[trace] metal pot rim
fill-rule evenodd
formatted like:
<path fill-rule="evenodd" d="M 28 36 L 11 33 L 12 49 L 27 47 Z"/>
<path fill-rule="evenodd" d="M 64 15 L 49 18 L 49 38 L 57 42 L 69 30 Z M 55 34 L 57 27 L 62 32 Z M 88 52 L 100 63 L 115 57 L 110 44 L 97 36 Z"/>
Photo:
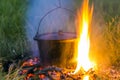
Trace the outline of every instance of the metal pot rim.
<path fill-rule="evenodd" d="M 63 32 L 61 33 L 55 32 L 51 33 L 47 33 L 36 35 L 34 38 L 34 40 L 40 41 L 41 40 L 49 40 L 62 41 L 72 41 L 77 39 L 76 34 L 77 33 L 71 32 Z"/>

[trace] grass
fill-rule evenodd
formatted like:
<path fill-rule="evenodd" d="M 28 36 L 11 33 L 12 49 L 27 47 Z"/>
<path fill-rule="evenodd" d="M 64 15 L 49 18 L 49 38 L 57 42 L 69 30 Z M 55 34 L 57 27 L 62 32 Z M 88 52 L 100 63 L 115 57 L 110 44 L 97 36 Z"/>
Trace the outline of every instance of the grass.
<path fill-rule="evenodd" d="M 94 61 L 95 61 L 99 64 L 112 65 L 119 66 L 120 64 L 120 44 L 119 46 L 120 42 L 120 4 L 119 0 L 89 0 L 91 5 L 91 2 L 93 2 L 94 6 L 94 10 L 92 24 L 91 29 L 92 27 L 91 32 L 91 44 L 90 55 Z M 77 8 L 80 5 L 83 0 L 76 0 L 77 2 Z"/>
<path fill-rule="evenodd" d="M 5 76 L 4 78 L 5 74 L 4 74 L 0 71 L 0 78 L 1 80 L 5 80 Z"/>
<path fill-rule="evenodd" d="M 2 72 L 1 70 L 0 73 L 0 80 L 21 80 L 25 79 L 25 75 L 20 75 L 20 72 L 21 68 L 16 68 L 15 70 L 13 66 L 10 66 L 9 70 L 7 74 Z M 14 69 L 14 70 L 13 71 L 13 69 Z M 18 77 L 18 75 L 19 75 L 19 76 Z"/>
<path fill-rule="evenodd" d="M 119 0 L 90 0 L 90 2 L 93 1 L 94 3 L 94 10 L 92 26 L 91 37 L 91 52 L 92 58 L 94 58 L 98 63 L 102 63 L 104 64 L 108 63 L 108 64 L 117 66 L 120 64 L 119 60 L 120 62 L 120 4 Z M 25 13 L 27 0 L 0 0 L 0 58 L 5 57 L 5 58 L 10 59 L 16 54 L 22 54 L 26 52 L 27 50 L 27 43 L 26 39 L 24 25 L 25 27 Z M 82 3 L 80 2 L 83 0 L 76 0 L 76 1 L 78 5 Z M 3 78 L 3 74 L 2 75 L 0 71 L 0 78 Z M 5 79 L 1 79 L 3 80 Z M 93 57 L 94 56 L 96 57 Z"/>
<path fill-rule="evenodd" d="M 20 54 L 22 54 L 26 52 L 27 48 L 26 49 L 27 44 L 25 32 L 25 27 L 24 29 L 25 23 L 25 12 L 26 8 L 27 0 L 0 0 L 0 58 L 4 60 L 9 60 L 13 59 L 14 56 Z M 5 75 L 1 72 L 1 68 L 0 71 L 0 79 L 3 80 L 7 80 L 5 79 L 4 78 L 3 76 Z"/>
<path fill-rule="evenodd" d="M 28 0 L 0 0 L 0 57 L 8 57 L 10 58 L 16 54 L 21 54 L 25 52 L 26 48 L 25 45 L 26 47 L 26 43 L 25 30 L 24 28 L 25 24 L 25 18 L 26 2 Z"/>
<path fill-rule="evenodd" d="M 103 60 L 102 62 L 104 63 L 104 61 L 106 62 L 106 60 L 108 60 L 111 66 L 112 65 L 118 65 L 120 64 L 119 62 L 120 58 L 119 60 L 120 54 L 120 29 L 119 25 L 120 27 L 120 5 L 119 0 L 105 0 L 97 1 L 99 0 L 94 0 L 95 2 L 95 11 L 94 11 L 95 13 L 94 14 L 96 18 L 96 19 L 94 18 L 92 18 L 96 20 L 95 21 L 93 25 L 94 27 L 94 24 L 98 24 L 95 26 L 97 30 L 98 27 L 98 31 L 97 31 L 93 28 L 94 30 L 93 35 L 97 33 L 98 34 L 97 37 L 96 41 L 94 41 L 94 43 L 98 41 L 100 41 L 98 42 L 100 43 L 95 46 L 93 47 L 97 47 L 98 51 L 97 53 L 101 52 L 100 53 L 99 57 L 100 55 Z M 92 38 L 95 39 L 95 37 Z"/>

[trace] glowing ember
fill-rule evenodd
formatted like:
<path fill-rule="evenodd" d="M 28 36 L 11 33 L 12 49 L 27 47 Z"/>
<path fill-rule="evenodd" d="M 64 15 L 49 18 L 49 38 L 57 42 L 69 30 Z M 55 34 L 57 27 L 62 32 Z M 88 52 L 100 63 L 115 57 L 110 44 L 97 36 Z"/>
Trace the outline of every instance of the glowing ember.
<path fill-rule="evenodd" d="M 40 63 L 39 59 L 38 58 L 37 56 L 36 58 L 32 59 L 30 59 L 26 61 L 21 65 L 23 66 L 32 66 L 38 63 Z"/>
<path fill-rule="evenodd" d="M 79 12 L 78 10 L 77 17 L 77 25 L 78 29 L 77 27 L 78 32 L 77 30 L 78 40 L 78 50 L 77 54 L 78 52 L 77 57 L 77 66 L 75 71 L 74 72 L 74 73 L 78 73 L 82 67 L 87 73 L 88 70 L 93 67 L 91 61 L 89 59 L 89 55 L 90 41 L 89 37 L 90 37 L 89 27 L 91 22 L 93 9 L 93 5 L 92 8 L 89 8 L 89 0 L 84 0 L 82 7 L 82 8 Z M 88 79 L 83 79 L 86 80 Z"/>

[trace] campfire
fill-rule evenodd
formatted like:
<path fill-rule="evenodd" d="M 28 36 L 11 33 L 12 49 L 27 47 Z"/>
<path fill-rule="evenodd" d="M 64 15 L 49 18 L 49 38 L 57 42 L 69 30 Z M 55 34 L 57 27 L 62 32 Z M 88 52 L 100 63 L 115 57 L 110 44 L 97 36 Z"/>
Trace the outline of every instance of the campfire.
<path fill-rule="evenodd" d="M 24 61 L 23 62 L 20 69 L 19 68 L 18 75 L 21 76 L 25 76 L 21 79 L 24 80 L 97 80 L 98 77 L 98 79 L 99 80 L 99 77 L 96 75 L 100 73 L 99 72 L 103 73 L 101 69 L 101 71 L 97 71 L 95 68 L 96 66 L 98 67 L 94 61 L 91 61 L 89 56 L 90 50 L 90 29 L 91 29 L 90 27 L 92 19 L 93 8 L 93 4 L 90 8 L 89 5 L 89 0 L 84 0 L 80 10 L 77 11 L 76 20 L 76 30 L 77 28 L 76 35 L 77 37 L 73 36 L 75 35 L 71 33 L 69 33 L 70 39 L 72 39 L 70 42 L 74 40 L 73 38 L 76 38 L 77 46 L 75 47 L 75 51 L 76 51 L 72 56 L 74 56 L 74 59 L 75 63 L 71 65 L 68 65 L 69 63 L 71 61 L 66 61 L 69 60 L 71 58 L 71 55 L 69 59 L 66 59 L 66 57 L 62 57 L 62 60 L 64 61 L 59 61 L 61 60 L 60 55 L 61 57 L 61 51 L 59 52 L 57 56 L 55 52 L 55 55 L 54 52 L 50 51 L 52 52 L 50 54 L 47 54 L 50 52 L 46 50 L 51 46 L 46 47 L 41 47 L 41 44 L 42 43 L 38 42 L 40 46 L 39 45 L 40 50 L 42 48 L 42 51 L 44 52 L 44 49 L 46 53 L 41 53 L 42 54 L 41 57 L 36 57 L 28 59 Z M 63 41 L 60 42 L 69 42 L 68 39 L 66 41 L 66 35 L 68 35 L 68 33 L 66 33 L 61 30 L 56 33 L 58 34 L 54 33 L 52 35 L 45 37 L 45 44 L 47 45 L 46 41 L 47 41 L 47 37 L 48 37 L 50 37 L 50 42 L 51 40 L 55 41 L 58 41 L 62 38 Z M 111 75 L 115 73 L 117 76 L 118 74 L 119 73 L 111 69 L 109 73 Z M 36 40 L 41 41 L 39 40 L 36 38 L 40 36 L 38 34 L 35 38 Z M 61 64 L 61 62 L 64 62 L 65 60 L 65 64 Z M 59 64 L 63 65 L 63 67 L 59 66 L 58 64 Z M 56 40 L 53 40 L 52 36 L 53 38 L 54 36 Z M 67 65 L 70 67 L 65 67 L 64 65 Z M 41 42 L 43 38 L 44 38 L 43 36 L 42 36 Z M 61 7 L 61 6 L 57 8 L 55 9 L 57 9 Z M 66 53 L 67 55 L 70 53 Z M 112 79 L 116 79 L 116 76 L 115 78 Z M 44 15 L 43 19 L 45 17 Z M 7 75 L 9 76 L 8 78 L 11 76 Z M 51 10 L 50 12 L 52 12 Z M 61 48 L 60 50 L 62 50 Z M 68 52 L 70 52 L 69 50 Z M 68 62 L 68 64 L 66 63 Z"/>
<path fill-rule="evenodd" d="M 37 58 L 31 59 L 23 63 L 22 67 L 21 74 L 27 74 L 26 79 L 24 80 L 29 80 L 29 79 L 34 77 L 36 76 L 41 79 L 50 80 L 60 80 L 64 79 L 64 80 L 68 79 L 69 80 L 70 78 L 74 80 L 78 80 L 81 79 L 86 80 L 90 80 L 88 79 L 94 80 L 94 71 L 95 73 L 94 68 L 95 64 L 94 63 L 90 61 L 89 56 L 90 40 L 90 25 L 92 17 L 93 7 L 93 5 L 90 9 L 89 6 L 89 0 L 84 0 L 84 1 L 80 10 L 78 10 L 76 19 L 77 33 L 77 40 L 78 46 L 76 47 L 77 53 L 75 53 L 76 57 L 76 61 L 77 63 L 76 68 L 69 69 L 65 68 L 64 69 L 54 66 L 49 66 L 41 65 L 41 63 L 39 59 L 40 58 Z M 61 32 L 60 34 L 62 34 Z"/>
<path fill-rule="evenodd" d="M 34 40 L 36 40 L 37 41 L 40 55 L 39 57 L 35 57 L 25 54 L 15 55 L 13 59 L 2 61 L 2 67 L 3 67 L 2 71 L 6 73 L 5 80 L 110 80 L 120 80 L 120 70 L 116 66 L 112 64 L 110 64 L 109 68 L 107 65 L 107 60 L 105 63 L 101 62 L 106 60 L 101 55 L 100 57 L 101 61 L 99 62 L 96 58 L 97 55 L 95 56 L 90 55 L 90 53 L 94 54 L 95 53 L 106 53 L 107 49 L 112 49 L 110 48 L 105 48 L 102 52 L 98 52 L 103 49 L 97 50 L 99 48 L 93 49 L 97 46 L 99 46 L 99 44 L 95 44 L 96 46 L 91 48 L 92 41 L 91 34 L 91 26 L 93 10 L 94 6 L 93 5 L 89 6 L 89 0 L 83 0 L 83 2 L 81 8 L 77 10 L 77 14 L 73 16 L 72 18 L 70 14 L 69 17 L 70 23 L 73 19 L 75 21 L 72 22 L 76 24 L 71 25 L 72 23 L 70 25 L 75 28 L 72 32 L 66 31 L 62 29 L 58 30 L 54 30 L 58 32 L 50 32 L 44 31 L 47 33 L 42 32 L 43 29 L 39 30 L 39 26 L 41 26 L 42 21 L 46 24 L 46 20 L 50 21 L 47 18 L 44 20 L 45 17 L 48 17 L 50 13 L 55 12 L 53 11 L 58 11 L 59 8 L 61 12 L 63 11 L 68 11 L 66 12 L 71 14 L 72 11 L 68 9 L 62 7 L 61 4 L 60 0 L 59 0 L 59 4 L 56 8 L 51 10 L 41 18 L 36 35 L 35 34 Z M 69 24 L 64 21 L 62 22 L 61 18 L 60 18 L 61 23 L 65 22 L 65 24 Z M 113 50 L 113 52 L 118 53 L 120 52 L 118 51 L 119 52 Z M 96 40 L 93 36 L 93 42 Z M 16 54 L 16 51 L 13 50 L 13 53 Z M 119 62 L 119 59 L 114 60 L 118 62 Z M 60 25 L 56 27 L 61 27 L 62 25 Z M 66 26 L 70 26 L 68 25 L 64 25 L 63 27 Z M 54 19 L 50 20 L 54 22 Z M 40 30 L 42 30 L 41 31 L 40 35 L 39 32 Z M 29 50 L 25 52 L 29 53 Z M 103 40 L 101 38 L 100 42 Z M 54 27 L 55 29 L 57 24 Z M 48 25 L 50 28 L 51 26 Z M 118 47 L 117 45 L 115 48 Z M 58 14 L 57 17 L 59 17 Z M 113 33 L 116 34 L 116 33 L 117 32 Z"/>
<path fill-rule="evenodd" d="M 40 80 L 38 79 L 43 80 L 81 80 L 81 79 L 85 80 L 89 80 L 89 74 L 91 79 L 92 78 L 94 80 L 95 74 L 93 69 L 89 69 L 89 71 L 82 73 L 84 72 L 77 74 L 72 74 L 74 71 L 74 69 L 61 68 L 54 66 L 45 66 L 41 65 L 39 58 L 35 57 L 35 58 L 28 59 L 28 60 L 24 62 L 20 71 L 19 70 L 19 75 L 25 75 L 27 76 L 23 79 L 25 80 L 32 80 L 30 79 L 36 80 Z"/>

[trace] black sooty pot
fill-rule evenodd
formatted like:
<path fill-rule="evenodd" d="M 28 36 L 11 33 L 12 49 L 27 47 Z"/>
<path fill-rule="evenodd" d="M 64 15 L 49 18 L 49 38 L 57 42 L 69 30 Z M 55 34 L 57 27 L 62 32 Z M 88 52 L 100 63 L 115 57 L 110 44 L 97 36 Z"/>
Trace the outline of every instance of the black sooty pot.
<path fill-rule="evenodd" d="M 34 39 L 37 41 L 40 53 L 40 58 L 43 65 L 52 65 L 65 66 L 65 67 L 69 64 L 70 64 L 74 56 L 75 51 L 76 39 L 76 34 L 74 33 L 67 32 L 63 32 L 59 31 L 59 32 L 44 34 L 41 35 L 37 35 Z"/>

